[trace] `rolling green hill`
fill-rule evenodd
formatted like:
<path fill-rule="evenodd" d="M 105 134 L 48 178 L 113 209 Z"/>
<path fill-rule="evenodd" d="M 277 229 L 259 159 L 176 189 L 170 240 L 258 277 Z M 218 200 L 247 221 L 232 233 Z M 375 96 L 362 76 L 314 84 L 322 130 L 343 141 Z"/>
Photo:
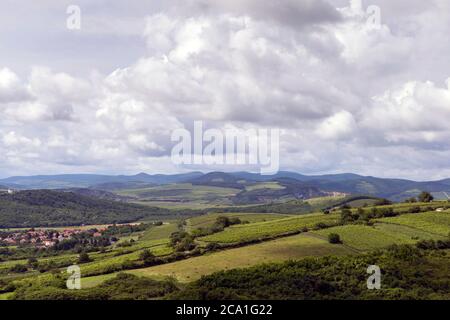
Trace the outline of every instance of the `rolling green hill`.
<path fill-rule="evenodd" d="M 87 224 L 103 224 L 133 222 L 140 219 L 152 217 L 157 218 L 166 217 L 170 212 L 165 209 L 148 207 L 112 201 L 98 199 L 80 195 L 71 192 L 67 192 L 44 190 L 32 190 L 30 191 L 23 191 L 12 194 L 0 194 L 0 228 L 58 226 L 69 226 Z"/>

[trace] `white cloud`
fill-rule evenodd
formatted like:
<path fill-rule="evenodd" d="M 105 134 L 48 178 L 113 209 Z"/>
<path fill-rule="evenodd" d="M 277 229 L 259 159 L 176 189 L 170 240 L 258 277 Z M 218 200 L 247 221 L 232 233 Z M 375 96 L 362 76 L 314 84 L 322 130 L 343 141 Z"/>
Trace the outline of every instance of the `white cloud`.
<path fill-rule="evenodd" d="M 317 129 L 317 134 L 325 139 L 334 140 L 338 140 L 350 137 L 356 129 L 356 123 L 351 113 L 345 111 L 341 111 L 326 119 L 321 123 Z"/>
<path fill-rule="evenodd" d="M 21 100 L 27 98 L 27 92 L 23 86 L 21 81 L 17 75 L 8 68 L 0 68 L 0 104 L 10 102 Z"/>
<path fill-rule="evenodd" d="M 399 88 L 388 91 L 381 95 L 374 98 L 372 108 L 367 111 L 362 122 L 364 126 L 370 130 L 374 131 L 379 140 L 379 143 L 389 143 L 421 146 L 425 148 L 436 148 L 441 149 L 444 145 L 449 148 L 450 129 L 448 125 L 448 120 L 450 117 L 450 88 L 437 86 L 431 82 L 409 82 Z"/>
<path fill-rule="evenodd" d="M 278 127 L 284 130 L 281 143 L 282 167 L 310 173 L 351 171 L 374 175 L 393 175 L 423 178 L 445 176 L 450 170 L 445 162 L 450 151 L 448 124 L 450 99 L 450 81 L 442 85 L 448 77 L 448 57 L 450 50 L 447 39 L 450 31 L 448 4 L 442 0 L 433 0 L 426 6 L 419 2 L 397 1 L 373 0 L 381 8 L 382 24 L 375 28 L 366 23 L 367 15 L 352 12 L 349 7 L 337 8 L 336 1 L 284 0 L 274 5 L 272 1 L 192 1 L 176 1 L 177 7 L 161 2 L 154 5 L 146 18 L 142 13 L 130 32 L 111 31 L 121 37 L 135 37 L 137 27 L 142 25 L 142 45 L 146 45 L 147 51 L 132 62 L 118 61 L 115 71 L 102 75 L 94 70 L 87 76 L 74 75 L 68 63 L 62 69 L 49 66 L 30 67 L 29 77 L 20 77 L 10 68 L 0 68 L 0 135 L 0 174 L 6 175 L 19 172 L 24 163 L 32 161 L 37 172 L 115 172 L 177 170 L 168 159 L 171 147 L 170 134 L 176 128 L 192 126 L 194 120 L 202 120 L 210 127 Z M 121 12 L 90 13 L 87 22 L 105 21 Z M 88 36 L 109 37 L 108 23 L 103 23 L 97 31 L 89 27 Z M 134 1 L 129 3 L 136 17 L 144 5 Z M 127 51 L 129 42 L 124 41 L 123 51 Z"/>

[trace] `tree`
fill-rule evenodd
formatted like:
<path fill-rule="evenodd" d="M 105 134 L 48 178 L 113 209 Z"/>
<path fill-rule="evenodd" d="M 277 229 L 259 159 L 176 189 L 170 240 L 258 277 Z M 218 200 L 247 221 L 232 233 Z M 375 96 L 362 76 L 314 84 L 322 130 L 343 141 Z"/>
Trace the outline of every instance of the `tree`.
<path fill-rule="evenodd" d="M 428 203 L 433 201 L 434 199 L 434 198 L 429 192 L 425 191 L 424 191 L 418 196 L 418 200 L 421 202 L 423 202 Z"/>
<path fill-rule="evenodd" d="M 328 239 L 329 243 L 333 244 L 337 244 L 341 243 L 341 240 L 339 235 L 335 233 L 332 233 L 328 235 Z"/>
<path fill-rule="evenodd" d="M 30 257 L 29 259 L 28 257 L 27 265 L 32 268 L 35 269 L 37 269 L 38 265 L 38 260 L 34 257 Z"/>
<path fill-rule="evenodd" d="M 206 245 L 206 250 L 211 251 L 212 251 L 216 250 L 220 248 L 220 245 L 218 243 L 214 242 L 211 242 Z"/>
<path fill-rule="evenodd" d="M 89 256 L 86 252 L 81 252 L 79 256 L 78 263 L 86 263 L 91 261 L 90 257 Z"/>
<path fill-rule="evenodd" d="M 10 270 L 15 273 L 24 273 L 28 271 L 26 270 L 28 270 L 26 266 L 22 264 L 15 264 Z"/>
<path fill-rule="evenodd" d="M 140 256 L 140 260 L 146 261 L 151 260 L 155 258 L 154 254 L 152 253 L 148 250 L 145 250 L 141 252 L 139 258 Z"/>
<path fill-rule="evenodd" d="M 190 236 L 184 238 L 176 245 L 175 250 L 178 252 L 183 252 L 192 250 L 196 248 L 196 245 L 192 237 Z"/>
<path fill-rule="evenodd" d="M 383 199 L 380 199 L 375 202 L 375 206 L 379 206 L 390 205 L 392 204 L 392 202 L 386 199 L 382 198 Z"/>
<path fill-rule="evenodd" d="M 357 216 L 353 216 L 352 213 L 353 212 L 349 209 L 342 209 L 341 214 L 341 222 L 344 223 L 349 223 L 354 221 Z"/>
<path fill-rule="evenodd" d="M 412 197 L 410 198 L 405 200 L 405 203 L 416 203 L 417 201 L 418 200 L 414 197 Z"/>

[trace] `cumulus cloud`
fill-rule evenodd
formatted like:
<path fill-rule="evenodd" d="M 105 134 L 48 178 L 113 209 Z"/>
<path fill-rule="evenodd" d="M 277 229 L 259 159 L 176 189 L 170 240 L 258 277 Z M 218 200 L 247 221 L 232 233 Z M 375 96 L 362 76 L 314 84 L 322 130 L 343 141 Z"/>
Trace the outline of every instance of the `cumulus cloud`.
<path fill-rule="evenodd" d="M 449 116 L 450 96 L 449 78 L 445 87 L 440 87 L 431 82 L 408 82 L 401 87 L 393 90 L 390 90 L 379 96 L 374 97 L 372 107 L 368 109 L 362 122 L 364 126 L 375 133 L 379 143 L 390 144 L 402 144 L 427 148 L 433 148 L 438 150 L 450 147 L 450 131 L 447 120 Z"/>
<path fill-rule="evenodd" d="M 226 12 L 241 16 L 250 16 L 260 20 L 268 21 L 293 27 L 298 28 L 317 26 L 328 23 L 333 23 L 340 20 L 340 15 L 336 9 L 324 0 L 304 0 L 300 1 L 290 0 L 284 0 L 281 4 L 268 0 L 247 0 L 243 1 L 235 0 L 226 0 L 208 1 L 202 0 L 191 2 L 195 9 L 203 13 L 206 12 L 221 13 Z"/>
<path fill-rule="evenodd" d="M 448 78 L 448 38 L 450 14 L 445 0 L 433 0 L 425 7 L 422 2 L 395 1 L 374 0 L 381 10 L 381 24 L 368 23 L 370 12 L 341 1 L 285 0 L 279 2 L 254 0 L 236 1 L 174 1 L 176 7 L 161 2 L 132 26 L 142 26 L 140 42 L 146 46 L 146 52 L 126 65 L 121 60 L 113 71 L 103 75 L 93 70 L 86 76 L 79 76 L 60 68 L 31 66 L 27 77 L 20 77 L 10 68 L 0 68 L 0 135 L 0 173 L 4 175 L 20 172 L 20 167 L 29 160 L 35 163 L 36 173 L 69 172 L 107 172 L 126 173 L 142 171 L 172 171 L 182 170 L 170 162 L 171 131 L 182 127 L 191 128 L 194 120 L 203 120 L 207 127 L 222 129 L 231 125 L 237 128 L 281 128 L 281 168 L 313 173 L 353 171 L 366 174 L 408 177 L 420 179 L 439 178 L 449 174 L 448 160 L 450 132 L 445 121 L 450 117 L 450 92 Z M 145 6 L 132 1 L 133 13 Z M 88 22 L 97 21 L 91 12 Z M 136 36 L 122 31 L 119 36 Z M 108 18 L 103 12 L 100 21 Z M 93 30 L 86 30 L 91 38 Z"/>
<path fill-rule="evenodd" d="M 337 140 L 350 137 L 353 135 L 356 128 L 356 123 L 351 113 L 345 111 L 341 111 L 324 120 L 319 126 L 317 130 L 318 135 L 326 139 L 333 139 Z"/>
<path fill-rule="evenodd" d="M 4 103 L 23 100 L 27 97 L 27 92 L 21 81 L 17 75 L 8 68 L 0 68 L 0 103 Z"/>

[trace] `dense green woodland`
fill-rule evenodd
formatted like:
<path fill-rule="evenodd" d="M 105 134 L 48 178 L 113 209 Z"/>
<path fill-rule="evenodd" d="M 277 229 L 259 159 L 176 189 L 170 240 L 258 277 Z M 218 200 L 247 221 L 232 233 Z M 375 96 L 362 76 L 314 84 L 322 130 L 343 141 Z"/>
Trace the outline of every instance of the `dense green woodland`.
<path fill-rule="evenodd" d="M 385 251 L 379 251 L 369 254 L 351 257 L 325 257 L 316 259 L 312 258 L 278 264 L 270 264 L 246 269 L 225 271 L 204 277 L 189 287 L 172 295 L 173 299 L 199 299 L 203 300 L 220 299 L 358 299 L 450 299 L 450 256 L 448 250 L 425 251 L 407 245 L 392 247 Z M 366 281 L 369 276 L 366 272 L 368 265 L 379 265 L 382 271 L 382 290 L 367 290 Z"/>
<path fill-rule="evenodd" d="M 92 198 L 68 192 L 44 190 L 32 190 L 28 191 L 23 191 L 12 194 L 0 194 L 0 228 L 60 226 L 66 226 L 87 224 L 104 224 L 134 222 L 140 219 L 151 217 L 157 219 L 165 216 L 171 212 L 166 209 L 157 208 Z"/>
<path fill-rule="evenodd" d="M 141 278 L 131 275 L 121 273 L 113 279 L 106 281 L 98 287 L 88 290 L 66 290 L 66 280 L 56 275 L 42 286 L 21 287 L 16 290 L 14 298 L 18 300 L 147 300 L 161 297 L 179 290 L 176 284 L 171 281 L 157 281 L 146 278 Z"/>

